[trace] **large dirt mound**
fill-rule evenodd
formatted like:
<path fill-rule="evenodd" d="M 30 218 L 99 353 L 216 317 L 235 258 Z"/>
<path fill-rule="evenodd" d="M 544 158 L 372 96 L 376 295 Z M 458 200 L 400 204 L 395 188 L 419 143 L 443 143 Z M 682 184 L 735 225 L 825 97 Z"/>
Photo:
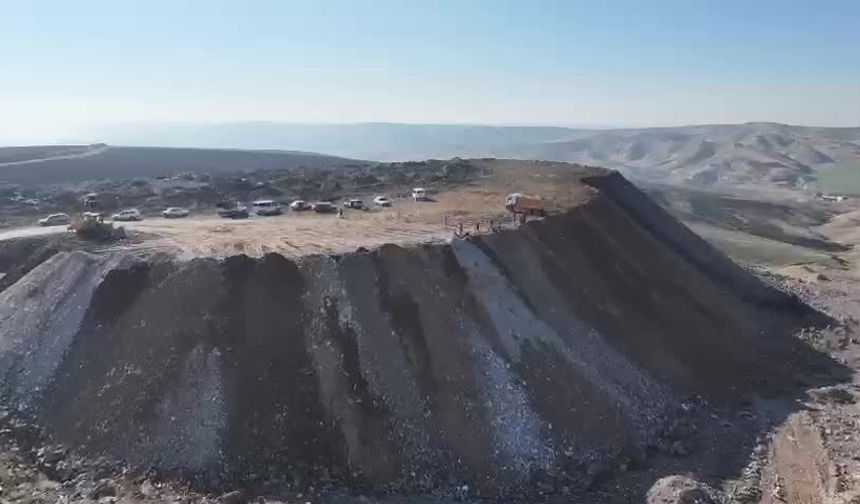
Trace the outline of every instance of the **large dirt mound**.
<path fill-rule="evenodd" d="M 375 251 L 334 256 L 199 259 L 187 262 L 60 251 L 0 294 L 0 389 L 7 403 L 37 419 L 54 439 L 93 454 L 107 454 L 138 466 L 173 470 L 211 482 L 233 481 L 301 486 L 310 481 L 330 481 L 347 488 L 406 489 L 461 488 L 465 483 L 483 495 L 527 494 L 548 478 L 580 489 L 617 456 L 653 443 L 690 393 L 722 398 L 783 386 L 800 351 L 789 335 L 793 328 L 821 317 L 795 300 L 764 286 L 667 215 L 617 174 L 589 179 L 597 196 L 565 214 L 529 223 L 518 230 L 420 247 L 385 246 Z"/>

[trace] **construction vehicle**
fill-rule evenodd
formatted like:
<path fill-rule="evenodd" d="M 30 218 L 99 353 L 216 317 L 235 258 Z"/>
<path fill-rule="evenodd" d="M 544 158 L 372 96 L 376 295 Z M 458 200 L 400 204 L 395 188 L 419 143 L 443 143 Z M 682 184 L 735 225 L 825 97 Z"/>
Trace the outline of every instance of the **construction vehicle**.
<path fill-rule="evenodd" d="M 82 198 L 82 203 L 84 211 L 90 211 L 99 209 L 100 205 L 98 199 L 98 194 L 93 192 L 85 194 Z"/>
<path fill-rule="evenodd" d="M 539 197 L 527 195 L 519 193 L 513 193 L 508 195 L 505 202 L 505 206 L 508 211 L 515 216 L 517 215 L 526 216 L 545 216 L 546 212 L 542 201 Z"/>
<path fill-rule="evenodd" d="M 103 214 L 99 211 L 93 211 L 102 208 L 98 201 L 98 195 L 95 193 L 88 193 L 82 197 L 82 211 L 79 217 L 71 222 L 67 229 L 83 239 L 98 241 L 111 241 L 121 239 L 126 237 L 124 228 L 120 227 L 116 227 L 111 223 L 105 223 Z"/>
<path fill-rule="evenodd" d="M 112 223 L 105 223 L 101 214 L 94 212 L 83 212 L 80 217 L 69 225 L 68 229 L 80 237 L 88 240 L 105 241 L 117 240 L 125 237 L 125 229 L 122 227 L 115 228 Z"/>

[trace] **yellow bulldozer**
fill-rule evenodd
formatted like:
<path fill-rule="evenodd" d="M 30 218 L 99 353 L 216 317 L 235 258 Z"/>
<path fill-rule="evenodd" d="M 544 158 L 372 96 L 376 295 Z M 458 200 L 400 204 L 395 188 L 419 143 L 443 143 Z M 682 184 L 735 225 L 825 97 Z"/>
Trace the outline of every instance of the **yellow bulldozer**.
<path fill-rule="evenodd" d="M 110 241 L 125 238 L 125 231 L 123 227 L 116 227 L 111 223 L 105 223 L 101 214 L 94 212 L 83 212 L 78 219 L 74 220 L 69 226 L 69 231 L 73 232 L 78 236 L 84 239 L 98 241 Z"/>

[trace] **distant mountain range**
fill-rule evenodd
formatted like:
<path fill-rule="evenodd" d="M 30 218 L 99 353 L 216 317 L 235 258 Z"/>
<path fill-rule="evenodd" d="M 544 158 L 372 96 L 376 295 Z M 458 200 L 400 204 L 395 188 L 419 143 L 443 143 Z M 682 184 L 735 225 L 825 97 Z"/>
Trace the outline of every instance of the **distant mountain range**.
<path fill-rule="evenodd" d="M 795 126 L 773 123 L 755 123 L 658 128 L 601 130 L 552 127 L 506 127 L 471 125 L 419 125 L 384 123 L 367 123 L 343 125 L 325 125 L 266 123 L 235 123 L 205 126 L 115 128 L 101 133 L 97 138 L 114 144 L 255 149 L 284 149 L 319 152 L 343 157 L 386 161 L 460 157 L 494 157 L 566 161 L 618 169 L 631 177 L 705 186 L 710 185 L 766 182 L 796 185 L 815 179 L 815 168 L 835 163 L 860 162 L 860 128 L 832 128 Z"/>

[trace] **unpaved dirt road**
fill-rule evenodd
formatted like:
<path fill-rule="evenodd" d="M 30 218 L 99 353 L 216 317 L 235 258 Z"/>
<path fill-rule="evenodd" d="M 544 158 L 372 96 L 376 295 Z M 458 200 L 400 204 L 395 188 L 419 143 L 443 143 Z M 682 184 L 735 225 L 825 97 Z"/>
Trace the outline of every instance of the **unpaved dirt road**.
<path fill-rule="evenodd" d="M 451 237 L 451 232 L 442 223 L 404 222 L 391 212 L 367 213 L 348 212 L 341 220 L 334 214 L 323 215 L 307 213 L 294 215 L 270 217 L 257 217 L 241 220 L 221 219 L 217 217 L 205 217 L 177 220 L 148 220 L 126 224 L 128 229 L 154 235 L 152 239 L 142 243 L 144 247 L 176 252 L 182 257 L 220 256 L 242 254 L 257 257 L 274 251 L 289 256 L 318 253 L 336 253 L 352 251 L 359 247 L 373 247 L 388 243 L 404 244 L 430 241 Z"/>
<path fill-rule="evenodd" d="M 341 219 L 335 214 L 317 214 L 306 212 L 270 217 L 253 217 L 246 219 L 223 219 L 216 216 L 203 216 L 171 220 L 152 217 L 141 221 L 114 223 L 128 231 L 141 233 L 142 239 L 132 244 L 122 243 L 111 245 L 107 249 L 142 249 L 172 253 L 181 257 L 226 256 L 240 254 L 258 257 L 271 252 L 292 256 L 303 254 L 348 252 L 362 246 L 368 248 L 388 243 L 407 244 L 449 238 L 453 232 L 445 224 L 442 217 L 437 223 L 415 221 L 399 212 L 386 210 L 380 211 L 347 211 Z M 0 241 L 43 236 L 66 232 L 66 226 L 58 227 L 31 227 L 11 229 L 0 233 Z"/>
<path fill-rule="evenodd" d="M 389 243 L 410 244 L 448 239 L 462 222 L 466 231 L 475 232 L 476 222 L 487 231 L 491 220 L 495 225 L 504 220 L 503 195 L 493 191 L 462 191 L 440 195 L 436 201 L 420 202 L 404 199 L 395 201 L 394 206 L 385 208 L 374 207 L 362 210 L 344 209 L 342 219 L 336 213 L 320 214 L 312 212 L 287 212 L 283 215 L 267 217 L 253 216 L 247 219 L 224 219 L 212 215 L 170 220 L 157 218 L 123 224 L 127 229 L 153 236 L 137 246 L 175 253 L 181 257 L 224 256 L 243 254 L 255 257 L 274 252 L 287 256 L 321 253 L 339 253 L 353 251 L 360 247 L 370 248 Z"/>
<path fill-rule="evenodd" d="M 490 191 L 462 191 L 441 195 L 436 201 L 416 202 L 407 199 L 397 200 L 392 208 L 373 207 L 361 210 L 344 209 L 342 218 L 335 212 L 324 214 L 286 211 L 284 215 L 265 217 L 255 216 L 245 219 L 223 219 L 211 213 L 179 219 L 150 217 L 140 221 L 114 223 L 144 237 L 133 244 L 117 244 L 108 248 L 123 249 L 130 248 L 169 252 L 185 258 L 208 256 L 220 257 L 241 254 L 257 257 L 273 251 L 288 256 L 319 253 L 338 253 L 352 251 L 359 247 L 371 248 L 388 243 L 407 244 L 449 239 L 462 222 L 464 232 L 475 232 L 475 223 L 486 232 L 492 220 L 494 226 L 507 222 L 503 207 L 504 195 Z M 66 226 L 45 227 L 36 226 L 10 229 L 0 233 L 0 241 L 66 232 Z"/>
<path fill-rule="evenodd" d="M 54 234 L 59 234 L 67 231 L 67 227 L 65 226 L 51 226 L 45 227 L 39 226 L 16 228 L 9 229 L 4 231 L 0 231 L 0 241 L 22 238 L 27 238 L 31 237 L 44 236 Z"/>

